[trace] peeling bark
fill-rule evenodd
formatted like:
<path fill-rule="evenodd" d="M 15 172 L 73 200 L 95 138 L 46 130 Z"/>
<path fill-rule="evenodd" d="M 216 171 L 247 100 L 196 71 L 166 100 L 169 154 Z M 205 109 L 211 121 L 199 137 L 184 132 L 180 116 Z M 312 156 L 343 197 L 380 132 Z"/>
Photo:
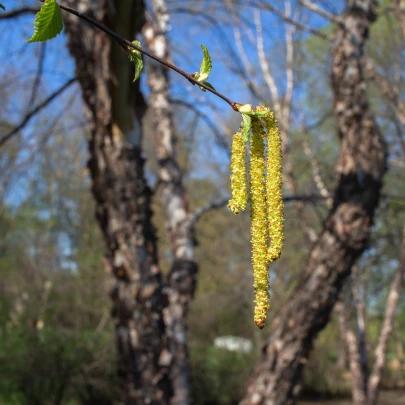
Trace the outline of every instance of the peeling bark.
<path fill-rule="evenodd" d="M 141 155 L 142 128 L 141 119 L 146 106 L 139 88 L 139 82 L 132 84 L 132 72 L 125 53 L 103 33 L 78 20 L 75 16 L 67 15 L 65 22 L 69 48 L 76 62 L 76 73 L 81 86 L 91 128 L 88 166 L 92 181 L 91 189 L 96 201 L 96 216 L 105 240 L 105 262 L 107 270 L 112 274 L 111 284 L 112 312 L 115 321 L 120 373 L 124 404 L 168 404 L 172 391 L 168 370 L 171 358 L 166 342 L 163 312 L 168 300 L 163 293 L 161 274 L 157 265 L 156 236 L 151 221 L 150 197 L 151 193 L 144 180 L 144 161 Z M 127 37 L 134 37 L 144 22 L 144 4 L 142 0 L 129 0 L 125 2 L 80 0 L 68 0 L 67 4 L 105 24 Z"/>
<path fill-rule="evenodd" d="M 324 228 L 309 256 L 308 263 L 300 283 L 292 294 L 291 299 L 275 319 L 271 328 L 272 334 L 264 348 L 255 370 L 248 383 L 246 397 L 240 402 L 244 405 L 262 404 L 275 405 L 293 403 L 299 391 L 299 384 L 303 367 L 307 360 L 317 335 L 327 324 L 344 282 L 350 274 L 352 266 L 366 248 L 375 210 L 378 205 L 383 177 L 386 170 L 386 148 L 366 98 L 366 86 L 364 78 L 364 50 L 368 35 L 369 26 L 376 19 L 375 2 L 370 0 L 348 0 L 346 9 L 337 28 L 332 54 L 332 85 L 334 92 L 334 111 L 337 119 L 338 135 L 341 146 L 340 160 L 337 168 L 339 179 L 334 195 L 333 205 L 325 223 Z"/>
<path fill-rule="evenodd" d="M 187 346 L 187 327 L 186 318 L 190 301 L 194 296 L 198 266 L 195 260 L 193 230 L 193 225 L 188 208 L 187 200 L 182 178 L 183 174 L 176 157 L 176 141 L 172 107 L 169 96 L 169 77 L 167 69 L 156 63 L 149 61 L 148 82 L 150 90 L 149 104 L 154 122 L 154 132 L 157 138 L 156 147 L 156 155 L 158 162 L 158 177 L 162 198 L 162 205 L 166 210 L 166 225 L 170 240 L 174 261 L 168 277 L 166 291 L 169 298 L 169 304 L 164 313 L 170 350 L 173 357 L 171 368 L 171 375 L 174 390 L 173 405 L 189 405 L 189 370 Z M 144 37 L 149 48 L 161 58 L 169 60 L 169 48 L 166 33 L 168 31 L 169 17 L 164 0 L 152 0 L 155 22 L 149 21 L 143 28 Z"/>

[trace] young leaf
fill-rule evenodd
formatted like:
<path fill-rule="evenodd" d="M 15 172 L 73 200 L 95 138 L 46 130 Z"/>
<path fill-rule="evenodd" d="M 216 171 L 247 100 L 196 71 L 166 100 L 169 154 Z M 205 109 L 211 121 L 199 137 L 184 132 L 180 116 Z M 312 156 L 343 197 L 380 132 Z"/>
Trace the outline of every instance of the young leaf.
<path fill-rule="evenodd" d="M 200 82 L 203 83 L 211 88 L 215 90 L 215 89 L 211 84 L 206 81 L 207 80 L 212 69 L 212 63 L 208 50 L 205 46 L 201 44 L 201 47 L 203 51 L 203 59 L 200 65 L 200 72 L 196 72 L 193 77 Z M 199 87 L 205 93 L 206 89 L 200 86 Z"/>
<path fill-rule="evenodd" d="M 243 139 L 246 144 L 249 140 L 251 128 L 252 124 L 252 120 L 250 116 L 244 113 L 242 113 L 242 115 L 243 123 L 242 121 L 243 127 Z"/>
<path fill-rule="evenodd" d="M 33 36 L 26 42 L 39 42 L 48 40 L 53 38 L 59 34 L 63 30 L 62 14 L 61 10 L 58 4 L 55 0 L 45 0 L 45 2 L 38 13 L 37 13 L 34 25 L 35 29 Z"/>
<path fill-rule="evenodd" d="M 200 65 L 200 74 L 203 75 L 207 74 L 206 78 L 208 78 L 208 76 L 210 73 L 212 69 L 212 63 L 208 50 L 203 44 L 200 45 L 203 51 L 204 57 L 203 55 L 203 59 Z"/>
<path fill-rule="evenodd" d="M 240 105 L 242 106 L 238 107 L 238 111 L 242 114 L 247 114 L 251 115 L 253 112 L 253 108 L 251 104 L 246 104 L 244 105 Z"/>
<path fill-rule="evenodd" d="M 139 77 L 143 67 L 143 62 L 141 52 L 138 51 L 132 48 L 131 49 L 131 53 L 129 56 L 130 61 L 134 63 L 135 67 L 135 76 L 133 81 L 135 82 Z M 132 42 L 132 43 L 140 47 L 141 47 L 141 43 L 136 40 Z"/>
<path fill-rule="evenodd" d="M 5 10 L 5 8 L 0 2 L 0 8 L 4 10 Z"/>
<path fill-rule="evenodd" d="M 198 81 L 203 82 L 205 82 L 208 78 L 209 75 L 206 73 L 200 74 L 202 73 L 197 73 L 196 77 Z"/>
<path fill-rule="evenodd" d="M 245 111 L 242 113 L 249 115 L 251 117 L 255 117 L 259 118 L 264 116 L 268 114 L 268 111 L 254 111 L 256 112 L 250 111 Z"/>
<path fill-rule="evenodd" d="M 205 81 L 204 84 L 213 89 L 214 90 L 215 90 L 214 86 L 210 83 Z"/>

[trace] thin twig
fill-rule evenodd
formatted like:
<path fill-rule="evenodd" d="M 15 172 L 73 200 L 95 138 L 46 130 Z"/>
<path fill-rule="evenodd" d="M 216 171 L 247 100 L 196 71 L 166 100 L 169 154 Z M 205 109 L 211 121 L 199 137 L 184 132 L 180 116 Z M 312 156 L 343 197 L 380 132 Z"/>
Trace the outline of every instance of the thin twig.
<path fill-rule="evenodd" d="M 256 26 L 257 40 L 256 44 L 257 52 L 265 81 L 270 91 L 274 105 L 275 114 L 281 118 L 281 109 L 280 100 L 276 83 L 272 74 L 266 58 L 266 53 L 264 49 L 264 42 L 262 32 L 262 27 L 260 15 L 260 10 L 254 10 L 254 18 Z"/>
<path fill-rule="evenodd" d="M 195 210 L 191 216 L 191 221 L 194 226 L 203 215 L 215 209 L 219 209 L 225 207 L 230 199 L 230 197 L 227 197 L 221 200 L 214 200 L 206 205 L 199 208 Z M 310 203 L 314 203 L 320 200 L 324 200 L 325 198 L 319 195 L 291 195 L 283 197 L 283 202 L 286 203 L 293 202 L 297 201 Z"/>
<path fill-rule="evenodd" d="M 299 0 L 299 1 L 303 6 L 319 15 L 324 18 L 332 21 L 336 23 L 340 23 L 342 21 L 341 20 L 338 16 L 327 11 L 318 5 L 308 0 Z"/>
<path fill-rule="evenodd" d="M 279 17 L 286 22 L 293 25 L 298 29 L 302 31 L 306 31 L 314 35 L 326 40 L 330 41 L 332 40 L 332 36 L 326 34 L 318 30 L 305 25 L 299 22 L 294 20 L 273 6 L 268 3 L 262 3 L 264 4 L 251 2 L 248 4 L 258 8 L 269 11 Z"/>
<path fill-rule="evenodd" d="M 202 19 L 203 19 L 209 23 L 217 33 L 218 38 L 221 38 L 221 43 L 223 43 L 232 56 L 225 60 L 231 60 L 232 64 L 229 68 L 231 72 L 237 75 L 242 79 L 253 95 L 255 97 L 262 103 L 264 103 L 263 99 L 260 95 L 256 87 L 254 82 L 250 79 L 250 75 L 246 74 L 247 67 L 241 60 L 234 50 L 232 45 L 228 39 L 225 32 L 218 23 L 218 21 L 212 16 L 210 14 L 181 7 L 172 9 L 172 13 L 190 14 Z"/>
<path fill-rule="evenodd" d="M 0 20 L 10 19 L 28 14 L 34 14 L 38 12 L 39 10 L 38 8 L 30 7 L 25 7 L 17 9 L 6 12 L 1 12 L 0 15 Z"/>
<path fill-rule="evenodd" d="M 229 200 L 229 198 L 228 197 L 221 200 L 214 200 L 207 204 L 195 210 L 190 217 L 190 221 L 192 225 L 192 227 L 194 227 L 200 218 L 205 214 L 213 210 L 222 208 L 226 206 Z"/>
<path fill-rule="evenodd" d="M 204 83 L 200 82 L 192 76 L 194 74 L 189 74 L 179 68 L 173 64 L 138 46 L 108 28 L 95 20 L 78 11 L 66 6 L 60 5 L 61 9 L 62 9 L 86 21 L 92 25 L 98 28 L 114 39 L 115 39 L 125 52 L 130 53 L 130 48 L 134 49 L 151 58 L 168 68 L 173 70 L 185 78 L 194 85 L 197 85 L 214 94 L 225 101 L 236 111 L 238 111 L 238 107 L 242 104 L 234 102 Z"/>
<path fill-rule="evenodd" d="M 38 66 L 32 89 L 31 91 L 31 95 L 29 101 L 28 106 L 31 106 L 35 104 L 38 89 L 41 82 L 43 71 L 45 58 L 46 48 L 46 42 L 42 42 L 41 45 L 40 50 L 40 54 L 38 60 Z"/>
<path fill-rule="evenodd" d="M 0 139 L 0 147 L 1 147 L 25 126 L 29 120 L 58 96 L 73 83 L 76 81 L 76 78 L 71 78 L 61 87 L 53 93 L 46 99 L 31 111 L 27 113 L 21 122 L 12 130 L 1 138 Z"/>
<path fill-rule="evenodd" d="M 226 136 L 223 134 L 221 132 L 214 122 L 211 119 L 209 115 L 201 111 L 193 104 L 180 99 L 171 99 L 172 103 L 189 109 L 193 111 L 197 117 L 201 118 L 213 132 L 218 145 L 227 152 L 229 158 L 230 155 L 228 142 L 227 144 L 226 140 Z"/>

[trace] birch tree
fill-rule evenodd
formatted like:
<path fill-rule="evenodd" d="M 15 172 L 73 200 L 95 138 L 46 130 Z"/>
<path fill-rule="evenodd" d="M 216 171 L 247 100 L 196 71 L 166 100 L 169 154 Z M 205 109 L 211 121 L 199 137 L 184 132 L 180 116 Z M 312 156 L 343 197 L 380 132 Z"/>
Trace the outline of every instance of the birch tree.
<path fill-rule="evenodd" d="M 348 0 L 343 14 L 339 17 L 332 52 L 332 68 L 331 79 L 334 96 L 334 111 L 337 121 L 337 133 L 340 144 L 340 159 L 337 167 L 338 181 L 334 194 L 333 204 L 321 233 L 309 256 L 308 263 L 299 284 L 287 304 L 273 321 L 270 338 L 263 349 L 263 353 L 249 382 L 246 395 L 241 404 L 284 404 L 292 401 L 298 394 L 301 374 L 317 335 L 326 325 L 344 282 L 350 274 L 353 265 L 365 249 L 374 215 L 379 202 L 383 178 L 386 171 L 386 147 L 367 100 L 365 90 L 365 47 L 371 25 L 377 18 L 374 1 Z"/>

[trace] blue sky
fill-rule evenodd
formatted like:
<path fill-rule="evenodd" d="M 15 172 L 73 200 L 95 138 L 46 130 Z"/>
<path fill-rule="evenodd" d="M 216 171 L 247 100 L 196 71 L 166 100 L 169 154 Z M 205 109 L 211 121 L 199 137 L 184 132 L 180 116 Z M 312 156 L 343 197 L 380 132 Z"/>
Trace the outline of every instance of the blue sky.
<path fill-rule="evenodd" d="M 179 67 L 190 73 L 198 71 L 202 55 L 200 44 L 206 45 L 210 51 L 213 62 L 213 69 L 209 80 L 217 89 L 229 98 L 241 103 L 257 103 L 242 80 L 233 72 L 233 68 L 244 61 L 234 62 L 231 53 L 237 53 L 233 28 L 235 20 L 230 9 L 225 7 L 223 1 L 197 2 L 174 0 L 168 0 L 168 6 L 171 16 L 169 37 L 174 61 Z M 32 35 L 34 16 L 28 15 L 16 19 L 1 21 L 3 41 L 7 46 L 0 47 L 0 77 L 9 95 L 7 105 L 2 108 L 2 117 L 16 124 L 29 109 L 30 91 L 36 72 L 42 44 L 28 44 L 24 41 Z M 224 101 L 209 93 L 204 93 L 177 74 L 171 73 L 172 85 L 171 98 L 184 100 L 195 105 L 216 122 L 230 135 L 238 125 L 240 118 Z M 74 63 L 66 48 L 66 39 L 64 33 L 53 40 L 46 42 L 44 72 L 37 96 L 37 101 L 44 99 L 74 75 Z M 78 84 L 68 90 L 46 110 L 31 120 L 23 132 L 24 145 L 28 146 L 20 154 L 20 158 L 23 162 L 36 147 L 37 140 L 35 135 L 39 126 L 43 127 L 50 124 L 62 114 L 68 118 L 65 105 L 70 102 L 69 110 L 77 116 L 82 115 L 82 106 Z M 286 83 L 284 69 L 285 60 L 284 49 L 280 42 L 285 34 L 285 25 L 279 17 L 267 12 L 261 12 L 265 50 L 269 55 L 268 62 L 274 74 L 280 93 L 284 92 Z M 196 159 L 201 161 L 199 170 L 194 172 L 195 177 L 209 175 L 211 166 L 215 165 L 215 170 L 228 171 L 227 153 L 217 147 L 211 132 L 200 119 L 194 135 L 196 140 L 198 153 Z M 257 54 L 246 32 L 255 28 L 252 9 L 244 6 L 239 8 L 241 37 L 247 57 L 254 69 L 250 74 L 256 78 L 266 99 L 268 92 L 263 85 L 262 74 L 257 67 Z M 21 177 L 20 183 L 9 196 L 9 202 L 16 203 L 24 198 L 26 187 L 24 179 L 35 173 L 33 172 Z M 20 0 L 18 1 L 4 1 L 7 10 L 27 6 L 40 6 L 37 0 Z M 318 28 L 325 25 L 326 21 L 315 15 L 307 13 L 299 18 L 305 23 Z M 180 130 L 184 129 L 190 121 L 191 116 L 177 115 L 177 123 Z M 295 98 L 305 97 L 305 88 L 298 84 Z M 61 128 L 75 125 L 62 117 L 57 124 Z M 147 95 L 146 77 L 143 73 L 141 80 L 143 91 Z M 273 5 L 283 11 L 284 1 L 275 1 Z M 185 7 L 194 10 L 193 14 L 184 13 Z M 309 34 L 297 32 L 297 36 L 306 38 Z M 295 1 L 293 1 L 293 13 L 295 9 Z"/>

